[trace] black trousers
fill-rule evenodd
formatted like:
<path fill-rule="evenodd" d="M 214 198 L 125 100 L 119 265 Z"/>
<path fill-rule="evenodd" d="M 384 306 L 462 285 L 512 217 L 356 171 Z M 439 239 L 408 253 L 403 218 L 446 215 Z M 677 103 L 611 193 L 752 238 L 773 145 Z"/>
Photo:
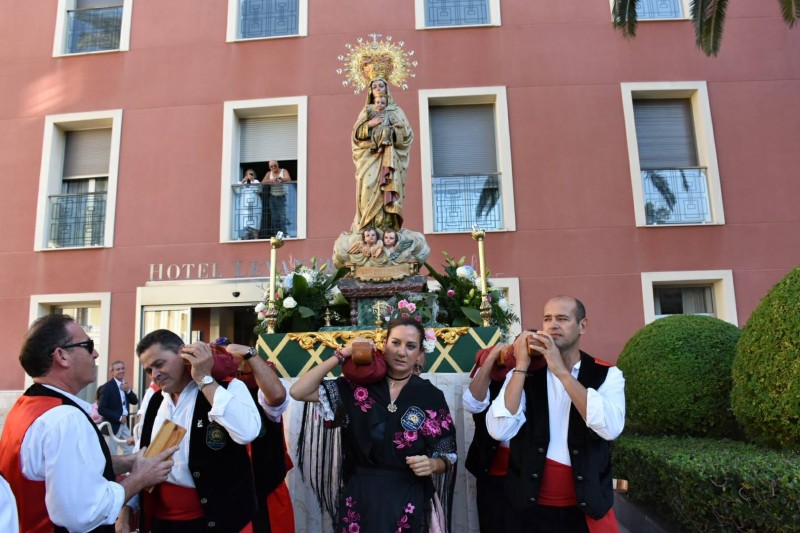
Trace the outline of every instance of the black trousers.
<path fill-rule="evenodd" d="M 511 510 L 507 516 L 505 529 L 506 533 L 588 533 L 588 526 L 586 522 L 586 516 L 577 506 L 563 507 L 556 507 L 537 505 L 529 509 L 522 511 Z"/>
<path fill-rule="evenodd" d="M 476 480 L 476 504 L 479 521 L 479 525 L 481 533 L 493 533 L 505 531 L 505 525 L 506 517 L 510 510 L 510 506 L 507 503 L 504 494 L 505 476 L 486 476 Z"/>

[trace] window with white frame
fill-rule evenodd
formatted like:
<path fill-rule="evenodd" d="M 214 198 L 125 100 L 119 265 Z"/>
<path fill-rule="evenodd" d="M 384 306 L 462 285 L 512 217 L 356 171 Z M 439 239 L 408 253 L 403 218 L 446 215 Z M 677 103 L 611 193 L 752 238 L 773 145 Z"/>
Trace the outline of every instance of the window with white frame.
<path fill-rule="evenodd" d="M 125 50 L 129 50 L 131 14 L 133 0 L 59 0 L 53 52 L 54 56 Z"/>
<path fill-rule="evenodd" d="M 281 231 L 285 238 L 305 238 L 305 142 L 307 98 L 300 97 L 236 102 L 227 102 L 225 106 L 223 160 L 222 217 L 220 238 L 222 242 L 269 238 Z M 264 179 L 271 170 L 270 163 L 279 167 L 283 182 L 277 185 L 264 183 Z M 250 172 L 261 183 L 244 183 L 243 178 Z"/>
<path fill-rule="evenodd" d="M 307 35 L 307 24 L 308 0 L 228 0 L 228 17 L 227 42 L 241 40 L 303 36 Z"/>
<path fill-rule="evenodd" d="M 420 91 L 420 127 L 423 193 L 423 211 L 425 233 L 468 232 L 475 225 L 486 230 L 514 230 L 513 185 L 505 87 L 489 88 L 426 90 Z"/>
<path fill-rule="evenodd" d="M 109 247 L 113 245 L 114 216 L 122 110 L 82 113 L 46 117 L 37 214 L 34 250 L 91 247 Z"/>
<path fill-rule="evenodd" d="M 641 274 L 645 317 L 645 323 L 649 323 L 656 319 L 666 316 L 678 314 L 697 314 L 713 316 L 738 325 L 732 274 L 730 270 L 712 271 L 647 272 Z"/>
<path fill-rule="evenodd" d="M 497 26 L 501 25 L 500 14 L 500 0 L 415 0 L 416 24 L 416 29 L 437 28 L 447 28 L 463 26 Z"/>
<path fill-rule="evenodd" d="M 637 226 L 715 224 L 724 223 L 720 183 L 706 82 L 667 82 L 663 83 L 622 83 L 622 89 L 636 221 Z"/>
<path fill-rule="evenodd" d="M 689 19 L 691 14 L 689 0 L 638 0 L 636 8 L 637 21 L 649 21 L 680 20 Z M 612 11 L 613 9 L 615 0 L 609 0 Z"/>
<path fill-rule="evenodd" d="M 95 349 L 99 355 L 96 368 L 97 375 L 95 381 L 79 392 L 78 396 L 90 403 L 95 401 L 95 393 L 98 385 L 106 381 L 105 369 L 109 367 L 108 351 L 109 346 L 108 335 L 110 320 L 110 293 L 80 293 L 72 294 L 32 295 L 30 304 L 29 323 L 45 315 L 54 314 L 65 314 L 71 316 L 75 322 L 82 327 L 95 344 Z M 32 383 L 30 377 L 26 375 L 26 387 Z"/>

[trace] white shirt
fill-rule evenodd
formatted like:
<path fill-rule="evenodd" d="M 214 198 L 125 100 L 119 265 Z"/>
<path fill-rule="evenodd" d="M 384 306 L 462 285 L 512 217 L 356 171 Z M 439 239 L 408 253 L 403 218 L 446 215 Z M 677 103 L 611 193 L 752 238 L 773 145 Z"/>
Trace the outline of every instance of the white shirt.
<path fill-rule="evenodd" d="M 90 421 L 73 406 L 61 405 L 44 412 L 27 430 L 20 450 L 22 473 L 29 480 L 45 482 L 46 491 L 45 502 L 51 521 L 72 531 L 87 531 L 102 525 L 109 525 L 114 523 L 123 504 L 125 493 L 122 486 L 103 477 L 105 461 L 97 434 Z M 69 398 L 88 414 L 92 411 L 90 404 L 71 394 L 51 386 L 45 385 Z"/>
<path fill-rule="evenodd" d="M 233 378 L 229 383 L 227 389 L 221 386 L 216 389 L 211 409 L 208 416 L 210 422 L 216 422 L 226 429 L 233 441 L 239 444 L 247 444 L 257 437 L 261 429 L 261 423 L 258 409 L 243 382 Z M 164 398 L 156 414 L 150 440 L 155 437 L 166 418 L 186 429 L 187 433 L 181 441 L 179 449 L 173 456 L 174 465 L 166 481 L 181 486 L 196 488 L 188 465 L 189 459 L 189 445 L 191 432 L 195 430 L 206 431 L 205 427 L 195 428 L 191 426 L 197 397 L 200 392 L 195 381 L 190 381 L 180 394 L 177 403 L 174 403 L 170 394 L 162 391 Z M 139 449 L 140 443 L 137 439 L 136 449 Z"/>
<path fill-rule="evenodd" d="M 481 401 L 477 401 L 467 386 L 462 396 L 462 403 L 464 410 L 472 414 L 477 414 L 482 412 L 490 406 L 490 395 L 488 389 L 487 390 L 486 397 Z M 509 447 L 509 440 L 504 440 L 500 442 L 500 446 Z M 487 419 L 489 415 L 487 412 Z"/>
<path fill-rule="evenodd" d="M 128 414 L 127 404 L 126 399 L 126 395 L 122 388 L 122 382 L 114 378 L 120 394 L 122 409 L 122 416 L 127 416 Z"/>
<path fill-rule="evenodd" d="M 610 367 L 604 383 L 596 390 L 591 388 L 587 388 L 587 416 L 586 425 L 606 441 L 614 440 L 623 430 L 625 417 L 624 376 L 617 367 Z M 560 380 L 548 368 L 547 373 L 547 393 L 548 397 L 550 441 L 546 457 L 562 464 L 571 465 L 567 441 L 569 414 L 572 402 Z M 518 413 L 513 414 L 508 411 L 505 404 L 505 391 L 514 374 L 509 372 L 497 398 L 493 401 L 486 418 L 487 429 L 490 435 L 497 440 L 512 440 L 526 420 L 525 413 L 526 397 L 523 389 Z M 580 359 L 573 367 L 571 372 L 573 377 L 577 378 L 581 363 Z"/>
<path fill-rule="evenodd" d="M 286 393 L 284 402 L 278 406 L 270 406 L 267 402 L 266 398 L 261 390 L 259 388 L 257 397 L 259 404 L 264 411 L 268 419 L 276 423 L 281 423 L 282 415 L 288 407 L 289 403 L 291 399 L 286 384 L 283 379 L 280 380 Z"/>
<path fill-rule="evenodd" d="M 19 533 L 19 523 L 15 498 L 7 482 L 0 476 L 0 531 L 7 533 Z"/>

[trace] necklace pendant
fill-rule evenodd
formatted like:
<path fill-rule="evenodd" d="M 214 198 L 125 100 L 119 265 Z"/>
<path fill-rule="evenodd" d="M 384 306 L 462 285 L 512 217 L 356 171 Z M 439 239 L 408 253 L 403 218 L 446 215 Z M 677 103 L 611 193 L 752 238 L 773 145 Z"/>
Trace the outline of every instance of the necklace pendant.
<path fill-rule="evenodd" d="M 394 403 L 390 403 L 389 405 L 388 403 L 387 409 L 390 413 L 394 413 L 397 411 L 397 407 Z"/>

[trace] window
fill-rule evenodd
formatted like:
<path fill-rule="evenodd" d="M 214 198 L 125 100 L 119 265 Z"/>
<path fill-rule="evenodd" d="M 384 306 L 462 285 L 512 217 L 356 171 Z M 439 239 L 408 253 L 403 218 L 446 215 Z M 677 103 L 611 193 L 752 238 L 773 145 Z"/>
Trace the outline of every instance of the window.
<path fill-rule="evenodd" d="M 723 224 L 724 217 L 720 184 L 707 90 L 704 82 L 669 83 L 622 83 L 622 89 L 636 221 L 637 226 Z"/>
<path fill-rule="evenodd" d="M 221 207 L 222 217 L 220 238 L 221 242 L 269 238 L 281 230 L 286 238 L 305 238 L 305 200 L 306 196 L 305 171 L 307 98 L 300 97 L 233 102 L 225 104 Z M 241 183 L 247 171 L 252 171 L 260 182 L 268 174 L 270 161 L 275 161 L 291 181 L 277 185 Z"/>
<path fill-rule="evenodd" d="M 71 114 L 46 117 L 36 228 L 34 250 L 90 247 L 109 247 L 113 245 L 114 216 L 122 110 L 104 112 Z"/>
<path fill-rule="evenodd" d="M 645 324 L 661 317 L 676 314 L 699 314 L 713 316 L 738 325 L 732 274 L 730 270 L 715 271 L 657 272 L 642 273 L 641 277 L 645 315 Z"/>
<path fill-rule="evenodd" d="M 424 229 L 426 233 L 467 232 L 475 225 L 487 230 L 514 230 L 513 185 L 505 87 L 490 88 L 454 89 L 420 91 L 420 139 L 428 140 L 421 143 Z"/>
<path fill-rule="evenodd" d="M 416 24 L 416 29 L 464 26 L 497 26 L 501 25 L 500 14 L 500 0 L 415 0 Z"/>
<path fill-rule="evenodd" d="M 638 21 L 686 20 L 690 18 L 690 0 L 639 0 L 636 12 Z M 613 11 L 614 0 L 610 0 L 610 6 Z"/>
<path fill-rule="evenodd" d="M 54 43 L 54 56 L 125 50 L 129 49 L 132 0 L 59 0 Z"/>
<path fill-rule="evenodd" d="M 228 0 L 228 20 L 227 41 L 286 37 L 307 35 L 307 24 L 308 0 Z"/>
<path fill-rule="evenodd" d="M 29 323 L 38 318 L 50 314 L 66 314 L 71 316 L 86 332 L 95 342 L 95 348 L 99 355 L 96 368 L 97 375 L 95 382 L 90 384 L 77 394 L 78 396 L 90 403 L 95 401 L 95 393 L 98 385 L 104 383 L 107 378 L 105 371 L 109 365 L 108 355 L 109 351 L 108 333 L 110 325 L 110 293 L 81 293 L 73 294 L 32 295 L 30 304 Z M 27 388 L 32 382 L 30 377 L 25 375 L 25 387 Z"/>

